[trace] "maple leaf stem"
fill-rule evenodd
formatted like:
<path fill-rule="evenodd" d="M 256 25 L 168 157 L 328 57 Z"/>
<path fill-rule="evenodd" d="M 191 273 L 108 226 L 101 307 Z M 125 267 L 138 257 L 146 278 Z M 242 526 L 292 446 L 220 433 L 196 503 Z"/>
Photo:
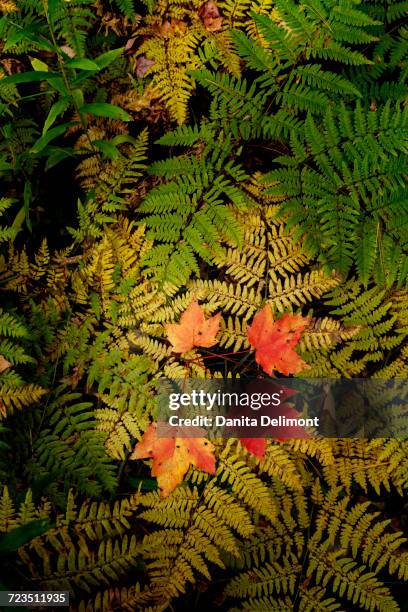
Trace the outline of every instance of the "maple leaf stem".
<path fill-rule="evenodd" d="M 201 358 L 205 359 L 213 357 L 227 357 L 233 355 L 243 354 L 244 353 L 249 354 L 251 351 L 247 349 L 247 350 L 238 351 L 234 352 L 235 351 L 221 354 L 211 353 L 213 352 L 207 352 L 207 355 Z M 231 358 L 230 361 L 234 361 Z"/>
<path fill-rule="evenodd" d="M 245 353 L 250 354 L 250 350 L 246 350 L 244 351 L 240 351 L 221 354 L 212 353 L 210 352 L 206 355 L 200 355 L 194 358 L 189 359 L 185 359 L 185 363 L 189 364 L 197 362 L 216 357 L 223 358 L 227 357 L 231 355 L 236 355 L 241 353 Z M 227 361 L 229 361 L 237 365 L 241 362 L 231 359 L 227 359 Z"/>

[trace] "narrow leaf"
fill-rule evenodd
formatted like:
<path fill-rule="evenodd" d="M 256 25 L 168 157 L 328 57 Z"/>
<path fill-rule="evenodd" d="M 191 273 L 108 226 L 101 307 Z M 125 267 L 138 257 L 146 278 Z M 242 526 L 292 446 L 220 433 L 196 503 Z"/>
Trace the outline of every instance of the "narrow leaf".
<path fill-rule="evenodd" d="M 84 104 L 80 109 L 80 113 L 90 113 L 96 116 L 108 117 L 109 118 L 118 119 L 124 121 L 131 121 L 132 117 L 125 111 L 119 107 L 115 105 L 108 103 L 104 103 L 96 102 L 94 103 Z"/>
<path fill-rule="evenodd" d="M 47 519 L 38 519 L 16 528 L 0 537 L 0 553 L 5 554 L 14 552 L 34 538 L 48 531 L 51 525 Z"/>
<path fill-rule="evenodd" d="M 106 67 L 116 59 L 123 53 L 124 47 L 119 47 L 121 48 L 113 49 L 104 53 L 95 58 L 94 57 L 94 61 L 98 66 L 100 70 Z"/>
<path fill-rule="evenodd" d="M 44 124 L 42 134 L 44 136 L 55 121 L 58 116 L 64 112 L 68 108 L 69 104 L 69 99 L 64 97 L 59 100 L 53 104 L 49 112 Z"/>
<path fill-rule="evenodd" d="M 99 65 L 95 62 L 89 59 L 85 58 L 74 58 L 66 62 L 66 66 L 70 68 L 85 70 L 90 71 L 99 71 L 100 69 Z"/>
<path fill-rule="evenodd" d="M 115 145 L 105 140 L 95 140 L 91 143 L 95 146 L 107 157 L 112 160 L 117 159 L 120 153 Z"/>
<path fill-rule="evenodd" d="M 56 73 L 52 73 L 44 71 L 39 71 L 34 70 L 21 73 L 17 73 L 6 77 L 2 80 L 2 85 L 9 84 L 16 84 L 27 83 L 35 81 L 51 80 L 56 79 L 61 79 L 60 74 Z"/>
<path fill-rule="evenodd" d="M 41 152 L 47 145 L 50 142 L 55 138 L 59 136 L 65 132 L 67 128 L 77 124 L 77 122 L 67 122 L 55 127 L 51 129 L 44 135 L 37 140 L 31 148 L 30 152 L 35 154 Z"/>

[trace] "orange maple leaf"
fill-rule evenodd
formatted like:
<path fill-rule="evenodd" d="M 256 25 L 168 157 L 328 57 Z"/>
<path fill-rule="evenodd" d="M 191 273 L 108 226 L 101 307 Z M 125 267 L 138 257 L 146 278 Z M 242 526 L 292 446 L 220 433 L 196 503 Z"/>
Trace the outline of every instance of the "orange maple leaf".
<path fill-rule="evenodd" d="M 0 373 L 4 372 L 4 371 L 12 366 L 12 364 L 2 355 L 0 355 Z"/>
<path fill-rule="evenodd" d="M 296 373 L 306 368 L 307 365 L 294 350 L 309 320 L 299 315 L 285 314 L 275 322 L 270 305 L 265 305 L 263 309 L 255 315 L 252 324 L 247 330 L 247 336 L 250 343 L 255 349 L 255 358 L 257 362 L 267 374 L 272 375 L 274 370 L 285 375 Z"/>
<path fill-rule="evenodd" d="M 215 473 L 214 445 L 205 438 L 162 438 L 157 436 L 157 423 L 151 423 L 130 457 L 130 459 L 137 459 L 152 458 L 152 475 L 156 476 L 162 497 L 168 496 L 183 479 L 190 465 L 211 474 Z M 190 433 L 192 428 L 188 428 Z"/>
<path fill-rule="evenodd" d="M 218 314 L 205 320 L 203 309 L 195 299 L 181 316 L 180 323 L 164 325 L 168 338 L 173 346 L 173 352 L 180 353 L 184 353 L 196 346 L 207 347 L 213 346 L 216 342 L 216 338 L 219 328 L 221 313 Z"/>

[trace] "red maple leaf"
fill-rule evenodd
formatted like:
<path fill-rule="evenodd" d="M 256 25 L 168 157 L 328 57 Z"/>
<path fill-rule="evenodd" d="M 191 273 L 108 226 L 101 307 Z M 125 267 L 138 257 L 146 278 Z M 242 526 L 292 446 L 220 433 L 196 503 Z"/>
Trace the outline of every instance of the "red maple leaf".
<path fill-rule="evenodd" d="M 262 414 L 268 415 L 272 418 L 276 418 L 280 415 L 289 418 L 299 418 L 299 413 L 293 406 L 287 403 L 293 395 L 297 395 L 297 390 L 286 387 L 281 384 L 277 384 L 277 380 L 258 379 L 250 381 L 245 388 L 245 392 L 252 396 L 266 393 L 270 395 L 279 394 L 281 400 L 279 406 L 263 407 Z M 243 427 L 238 427 L 236 433 L 242 445 L 250 452 L 261 459 L 264 457 L 266 448 L 266 437 L 249 437 L 253 431 L 253 427 Z M 262 434 L 267 434 L 270 439 L 281 441 L 289 438 L 308 438 L 309 435 L 303 426 L 291 426 L 289 432 L 287 426 L 274 426 L 270 425 L 261 428 Z M 228 411 L 227 418 L 246 417 L 250 418 L 254 416 L 254 413 L 250 406 L 235 406 Z"/>
<path fill-rule="evenodd" d="M 260 457 L 258 458 L 263 458 L 265 453 L 266 447 L 266 438 L 240 438 L 241 444 L 250 452 L 254 455 Z"/>
<path fill-rule="evenodd" d="M 273 315 L 270 305 L 265 305 L 263 309 L 255 315 L 252 324 L 247 330 L 247 336 L 250 343 L 255 349 L 255 358 L 257 362 L 267 374 L 272 375 L 274 371 L 287 375 L 299 372 L 308 366 L 294 350 L 309 320 L 299 315 L 285 314 L 279 319 L 274 321 Z"/>

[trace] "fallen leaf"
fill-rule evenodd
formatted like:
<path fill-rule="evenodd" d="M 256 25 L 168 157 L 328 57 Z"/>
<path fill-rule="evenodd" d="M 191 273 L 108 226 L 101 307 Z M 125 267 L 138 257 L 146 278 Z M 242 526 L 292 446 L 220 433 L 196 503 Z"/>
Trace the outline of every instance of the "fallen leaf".
<path fill-rule="evenodd" d="M 199 12 L 199 16 L 203 23 L 203 24 L 207 31 L 213 32 L 222 29 L 222 25 L 223 19 L 216 4 L 210 0 L 201 6 Z"/>
<path fill-rule="evenodd" d="M 137 59 L 136 64 L 136 74 L 139 78 L 143 78 L 150 67 L 154 65 L 155 62 L 152 60 L 150 60 L 143 56 L 142 56 Z"/>
<path fill-rule="evenodd" d="M 266 438 L 240 438 L 240 441 L 245 448 L 254 455 L 260 458 L 263 458 L 265 453 L 266 447 Z"/>
<path fill-rule="evenodd" d="M 165 328 L 168 338 L 173 346 L 173 352 L 180 353 L 184 353 L 197 346 L 204 347 L 212 347 L 216 342 L 216 337 L 219 327 L 221 312 L 205 321 L 204 311 L 197 301 L 193 301 L 182 315 L 179 323 L 175 324 L 165 324 Z"/>
<path fill-rule="evenodd" d="M 252 324 L 247 331 L 247 336 L 250 343 L 255 349 L 255 359 L 265 372 L 270 375 L 275 371 L 288 375 L 305 369 L 307 365 L 294 350 L 309 320 L 299 315 L 285 314 L 275 322 L 270 305 L 265 305 L 263 309 L 255 315 Z"/>
<path fill-rule="evenodd" d="M 152 475 L 156 476 L 162 497 L 169 495 L 182 480 L 191 465 L 210 474 L 215 474 L 215 458 L 213 454 L 214 446 L 204 438 L 185 438 L 179 437 L 167 438 L 157 437 L 157 423 L 151 423 L 129 459 L 139 459 L 152 458 Z M 188 428 L 190 436 L 193 428 Z"/>
<path fill-rule="evenodd" d="M 15 74 L 23 72 L 25 68 L 24 64 L 20 61 L 13 58 L 5 58 L 0 61 L 0 64 L 3 68 L 6 74 L 9 75 Z M 1 72 L 0 77 L 1 79 Z"/>
<path fill-rule="evenodd" d="M 133 47 L 136 41 L 136 37 L 132 37 L 128 39 L 125 45 L 125 49 L 124 47 L 125 52 L 128 51 L 132 50 Z"/>
<path fill-rule="evenodd" d="M 4 372 L 7 369 L 12 366 L 12 365 L 8 360 L 3 357 L 5 356 L 0 355 L 0 373 Z"/>
<path fill-rule="evenodd" d="M 68 45 L 63 45 L 59 48 L 70 58 L 72 58 L 76 57 L 76 52 Z"/>
<path fill-rule="evenodd" d="M 171 28 L 174 33 L 179 34 L 185 34 L 187 31 L 187 25 L 183 20 L 175 19 L 171 19 Z"/>
<path fill-rule="evenodd" d="M 166 38 L 173 35 L 178 34 L 185 34 L 187 30 L 187 24 L 181 20 L 175 19 L 171 19 L 171 21 L 165 20 L 156 30 L 160 36 Z"/>
<path fill-rule="evenodd" d="M 266 448 L 266 438 L 281 442 L 288 438 L 300 438 L 302 439 L 310 437 L 305 428 L 301 426 L 290 426 L 289 432 L 286 426 L 277 426 L 270 425 L 261 427 L 260 431 L 267 437 L 249 437 L 253 430 L 253 426 L 245 427 L 237 427 L 236 433 L 242 445 L 250 452 L 261 459 L 264 457 Z M 297 391 L 286 387 L 271 380 L 250 380 L 244 389 L 250 396 L 254 394 L 258 396 L 267 392 L 270 396 L 279 393 L 281 400 L 279 406 L 264 407 L 261 413 L 271 417 L 271 419 L 280 417 L 279 415 L 289 418 L 299 418 L 299 413 L 287 402 L 292 396 L 297 394 Z M 227 412 L 227 418 L 248 417 L 249 419 L 253 417 L 254 413 L 250 406 L 235 406 Z"/>

